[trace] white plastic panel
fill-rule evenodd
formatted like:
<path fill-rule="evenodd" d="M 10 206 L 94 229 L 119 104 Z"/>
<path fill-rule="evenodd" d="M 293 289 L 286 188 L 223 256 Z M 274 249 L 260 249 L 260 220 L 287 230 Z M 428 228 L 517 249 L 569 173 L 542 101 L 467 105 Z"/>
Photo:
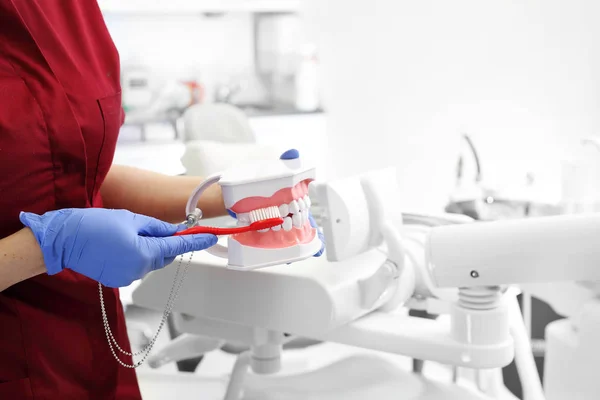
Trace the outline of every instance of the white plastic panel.
<path fill-rule="evenodd" d="M 566 399 L 589 400 L 597 400 L 600 392 L 600 381 L 597 376 L 600 366 L 600 343 L 597 339 L 600 335 L 600 301 L 591 301 L 581 309 L 580 323 L 578 324 L 571 319 L 565 319 L 552 322 L 546 327 L 546 354 L 544 368 L 544 388 L 547 400 L 562 400 Z"/>
<path fill-rule="evenodd" d="M 356 177 L 325 183 L 314 183 L 319 203 L 324 211 L 322 216 L 323 229 L 327 242 L 327 258 L 331 261 L 343 260 L 365 251 L 370 247 L 371 227 L 367 201 L 360 182 Z"/>
<path fill-rule="evenodd" d="M 392 167 L 347 178 L 324 183 L 318 182 L 314 183 L 320 206 L 325 210 L 322 217 L 324 233 L 327 239 L 328 259 L 332 261 L 343 260 L 382 244 L 381 226 L 387 222 L 391 222 L 397 229 L 401 229 L 402 221 L 400 198 L 396 176 L 396 170 Z"/>
<path fill-rule="evenodd" d="M 314 179 L 315 175 L 314 168 L 297 174 L 290 172 L 290 176 L 277 178 L 266 178 L 262 181 L 252 182 L 245 182 L 233 183 L 234 181 L 230 180 L 225 182 L 223 177 L 219 183 L 221 186 L 224 202 L 226 208 L 231 208 L 239 201 L 245 198 L 257 196 L 264 197 L 270 197 L 281 189 L 292 187 L 304 180 L 309 179 Z"/>
<path fill-rule="evenodd" d="M 228 239 L 228 268 L 238 270 L 249 270 L 290 263 L 297 262 L 313 256 L 321 249 L 322 245 L 321 238 L 316 234 L 311 242 L 283 248 L 276 248 L 272 249 L 247 246 L 241 244 L 231 236 Z"/>
<path fill-rule="evenodd" d="M 221 184 L 225 186 L 242 184 L 246 183 L 261 182 L 268 180 L 283 178 L 291 178 L 296 175 L 303 174 L 310 172 L 314 176 L 314 167 L 302 161 L 302 156 L 300 153 L 300 158 L 292 159 L 280 159 L 278 158 L 270 160 L 255 161 L 251 163 L 239 164 L 223 172 L 222 177 Z"/>
<path fill-rule="evenodd" d="M 174 312 L 230 322 L 244 326 L 259 327 L 301 335 L 319 334 L 352 321 L 370 311 L 362 306 L 361 289 L 358 282 L 370 276 L 384 263 L 386 255 L 377 250 L 371 250 L 346 261 L 331 263 L 324 257 L 310 258 L 296 263 L 248 271 L 228 270 L 225 265 L 227 261 L 202 252 L 195 254 L 174 307 Z M 132 296 L 135 304 L 160 311 L 164 310 L 176 271 L 176 264 L 150 274 L 143 280 Z"/>

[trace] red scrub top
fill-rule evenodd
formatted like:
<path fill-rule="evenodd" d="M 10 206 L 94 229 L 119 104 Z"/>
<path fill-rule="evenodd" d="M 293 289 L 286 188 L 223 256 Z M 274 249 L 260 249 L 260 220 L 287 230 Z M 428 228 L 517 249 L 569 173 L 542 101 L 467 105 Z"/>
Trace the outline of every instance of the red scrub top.
<path fill-rule="evenodd" d="M 99 190 L 112 162 L 118 132 L 123 120 L 120 91 L 119 57 L 95 0 L 0 0 L 0 239 L 23 228 L 18 218 L 20 210 L 41 213 L 62 208 L 102 207 Z M 141 399 L 134 371 L 119 366 L 109 350 L 102 322 L 96 282 L 69 270 L 53 276 L 44 274 L 17 284 L 0 293 L 0 399 Z M 105 289 L 105 299 L 110 323 L 118 341 L 129 349 L 123 312 L 117 290 Z"/>

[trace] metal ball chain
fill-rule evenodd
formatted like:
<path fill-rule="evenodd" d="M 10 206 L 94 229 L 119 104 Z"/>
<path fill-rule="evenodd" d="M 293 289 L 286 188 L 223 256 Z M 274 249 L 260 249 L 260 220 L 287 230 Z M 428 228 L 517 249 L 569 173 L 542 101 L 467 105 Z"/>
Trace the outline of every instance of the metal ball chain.
<path fill-rule="evenodd" d="M 182 258 L 180 258 L 177 268 L 172 288 L 170 292 L 169 298 L 167 301 L 167 306 L 163 313 L 163 317 L 162 321 L 165 321 L 168 316 L 169 305 L 172 303 L 175 290 L 175 285 L 178 280 Z M 124 350 L 119 346 L 110 329 L 105 329 L 109 335 L 112 342 L 115 346 L 120 352 L 129 356 L 137 356 L 142 354 L 146 352 L 149 345 L 148 345 L 143 349 L 135 353 L 131 353 Z M 104 307 L 103 294 L 99 284 L 100 296 L 103 320 L 105 327 L 109 327 L 107 317 L 104 311 Z M 159 334 L 160 330 L 155 334 L 155 338 Z M 163 324 L 161 324 L 159 329 L 161 329 Z"/>
<path fill-rule="evenodd" d="M 101 282 L 98 283 L 102 317 L 106 336 L 111 352 L 118 363 L 124 367 L 129 368 L 136 368 L 142 365 L 147 359 L 173 308 L 187 272 L 193 257 L 193 251 L 181 273 L 181 266 L 184 258 L 183 254 L 179 259 L 173 283 L 158 330 L 152 338 L 149 344 L 139 351 L 134 353 L 128 352 L 121 348 L 114 337 L 108 321 L 103 295 L 103 288 Z M 128 364 L 122 361 L 115 350 L 115 347 L 120 352 L 128 356 L 138 356 L 144 354 L 141 360 L 133 364 Z"/>

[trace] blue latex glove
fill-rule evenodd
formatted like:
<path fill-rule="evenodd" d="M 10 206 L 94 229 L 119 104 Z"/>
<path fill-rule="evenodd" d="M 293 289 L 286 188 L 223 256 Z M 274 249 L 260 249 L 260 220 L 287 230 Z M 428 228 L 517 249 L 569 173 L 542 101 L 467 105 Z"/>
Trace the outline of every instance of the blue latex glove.
<path fill-rule="evenodd" d="M 313 256 L 317 257 L 320 257 L 323 253 L 325 249 L 325 239 L 324 235 L 319 229 L 312 215 L 312 213 L 309 213 L 309 220 L 310 224 L 313 228 L 317 229 L 317 233 L 320 239 L 322 244 L 321 249 Z"/>
<path fill-rule="evenodd" d="M 197 235 L 171 236 L 184 227 L 163 222 L 153 218 L 137 214 L 124 210 L 113 210 L 97 208 L 88 209 L 65 209 L 48 212 L 42 215 L 24 212 L 20 213 L 20 219 L 23 224 L 31 229 L 41 248 L 48 274 L 53 275 L 67 268 L 100 282 L 109 287 L 123 287 L 155 270 L 160 269 L 174 261 L 176 256 L 192 251 L 203 250 L 217 243 L 217 237 L 213 235 Z"/>

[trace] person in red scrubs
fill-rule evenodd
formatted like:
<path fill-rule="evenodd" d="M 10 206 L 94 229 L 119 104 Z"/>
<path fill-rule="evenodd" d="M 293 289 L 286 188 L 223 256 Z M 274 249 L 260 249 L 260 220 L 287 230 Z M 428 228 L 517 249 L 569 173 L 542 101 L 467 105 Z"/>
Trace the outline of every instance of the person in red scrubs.
<path fill-rule="evenodd" d="M 189 177 L 171 177 L 112 164 L 117 137 L 124 118 L 121 101 L 119 56 L 107 29 L 96 0 L 0 0 L 0 399 L 141 399 L 134 370 L 121 367 L 114 359 L 107 344 L 101 314 L 96 280 L 68 268 L 51 275 L 47 257 L 49 253 L 40 233 L 25 227 L 20 217 L 23 211 L 40 215 L 67 209 L 84 209 L 80 212 L 108 209 L 123 209 L 172 223 L 183 220 L 183 211 L 189 194 L 201 179 Z M 105 288 L 104 295 L 109 320 L 117 340 L 128 350 L 126 330 L 118 289 Z M 219 189 L 214 185 L 201 199 L 199 206 L 207 217 L 226 214 Z M 106 242 L 106 234 L 97 233 L 98 244 Z M 107 231 L 123 227 L 109 225 Z M 123 357 L 124 362 L 131 363 L 131 358 Z"/>

